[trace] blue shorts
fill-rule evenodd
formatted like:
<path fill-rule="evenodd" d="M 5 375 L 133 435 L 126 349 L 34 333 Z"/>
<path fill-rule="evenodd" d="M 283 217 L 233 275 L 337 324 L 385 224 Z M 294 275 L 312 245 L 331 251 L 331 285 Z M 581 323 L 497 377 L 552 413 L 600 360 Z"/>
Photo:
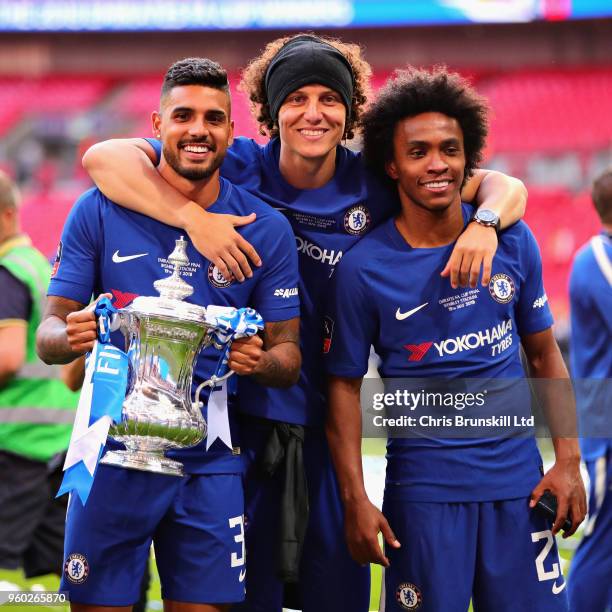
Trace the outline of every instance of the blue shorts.
<path fill-rule="evenodd" d="M 420 612 L 466 612 L 472 599 L 475 612 L 489 611 L 494 612 L 568 612 L 567 586 L 561 571 L 556 544 L 549 521 L 528 507 L 528 499 L 457 503 L 408 502 L 386 499 L 382 509 L 401 545 L 400 549 L 385 548 L 391 565 L 384 570 L 384 583 L 381 595 L 381 612 L 416 610 Z"/>
<path fill-rule="evenodd" d="M 231 609 L 235 612 L 281 612 L 283 605 L 309 612 L 367 612 L 369 608 L 370 586 L 369 567 L 362 567 L 351 558 L 345 541 L 343 522 L 344 513 L 325 435 L 322 430 L 307 429 L 304 445 L 304 461 L 307 479 L 310 510 L 309 519 L 301 561 L 299 586 L 291 591 L 297 596 L 297 604 L 287 598 L 285 586 L 276 576 L 276 564 L 281 495 L 284 481 L 284 471 L 271 478 L 262 475 L 258 469 L 257 458 L 270 436 L 271 421 L 247 416 L 241 429 L 241 452 L 248 465 L 245 480 L 247 560 L 247 596 L 245 602 Z"/>
<path fill-rule="evenodd" d="M 590 481 L 589 514 L 584 524 L 583 538 L 573 558 L 568 581 L 570 608 L 574 612 L 612 611 L 612 449 L 608 448 L 607 454 L 586 463 Z"/>
<path fill-rule="evenodd" d="M 240 474 L 169 476 L 99 465 L 92 490 L 85 508 L 77 495 L 71 496 L 68 508 L 61 589 L 68 592 L 70 600 L 79 603 L 108 606 L 129 606 L 138 601 L 141 580 L 153 540 L 163 599 L 197 603 L 230 603 L 244 600 L 246 570 L 244 545 L 242 480 Z"/>

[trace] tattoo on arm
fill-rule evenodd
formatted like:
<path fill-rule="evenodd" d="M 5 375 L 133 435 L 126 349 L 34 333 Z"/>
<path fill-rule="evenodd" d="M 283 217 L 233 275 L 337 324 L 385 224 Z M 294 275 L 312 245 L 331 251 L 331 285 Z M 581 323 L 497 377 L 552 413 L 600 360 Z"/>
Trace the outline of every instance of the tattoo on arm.
<path fill-rule="evenodd" d="M 280 387 L 289 387 L 297 382 L 301 365 L 301 355 L 299 347 L 299 317 L 290 320 L 270 323 L 265 324 L 264 337 L 264 354 L 262 358 L 260 371 L 253 377 L 259 382 L 267 386 Z"/>
<path fill-rule="evenodd" d="M 66 333 L 66 318 L 69 313 L 83 309 L 84 305 L 73 300 L 55 296 L 50 296 L 47 301 L 37 333 L 36 340 L 36 347 L 38 355 L 47 364 L 63 364 L 68 363 L 80 355 L 72 350 L 68 343 Z"/>

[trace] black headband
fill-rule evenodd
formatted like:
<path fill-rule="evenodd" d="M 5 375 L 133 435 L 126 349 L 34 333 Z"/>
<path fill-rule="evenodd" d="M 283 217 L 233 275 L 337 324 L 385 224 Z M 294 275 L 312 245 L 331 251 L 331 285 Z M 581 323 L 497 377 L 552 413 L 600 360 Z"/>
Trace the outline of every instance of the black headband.
<path fill-rule="evenodd" d="M 265 86 L 271 117 L 276 120 L 281 106 L 287 95 L 305 85 L 312 84 L 321 84 L 329 87 L 339 94 L 347 109 L 347 118 L 350 114 L 354 85 L 353 72 L 349 62 L 342 53 L 332 46 L 312 36 L 306 35 L 296 37 L 284 45 L 273 58 L 266 72 L 265 79 Z"/>

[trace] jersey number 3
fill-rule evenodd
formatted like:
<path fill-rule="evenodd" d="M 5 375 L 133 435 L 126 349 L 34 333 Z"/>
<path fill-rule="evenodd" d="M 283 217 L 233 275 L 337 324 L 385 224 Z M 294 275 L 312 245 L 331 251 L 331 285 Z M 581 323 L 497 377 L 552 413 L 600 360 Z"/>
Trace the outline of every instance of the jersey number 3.
<path fill-rule="evenodd" d="M 241 545 L 241 551 L 240 555 L 235 552 L 231 552 L 231 568 L 245 566 L 245 549 L 244 526 L 244 520 L 242 515 L 233 517 L 228 520 L 230 529 L 239 528 L 239 533 L 233 537 L 236 543 Z M 246 574 L 246 569 L 240 570 L 239 579 L 240 583 L 244 581 Z"/>

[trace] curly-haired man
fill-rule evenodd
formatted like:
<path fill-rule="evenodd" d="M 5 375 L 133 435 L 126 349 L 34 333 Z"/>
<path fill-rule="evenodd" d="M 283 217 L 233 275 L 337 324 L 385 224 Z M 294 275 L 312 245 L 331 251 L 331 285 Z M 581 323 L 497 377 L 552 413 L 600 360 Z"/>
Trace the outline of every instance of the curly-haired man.
<path fill-rule="evenodd" d="M 560 385 L 569 386 L 567 373 L 551 330 L 552 320 L 543 289 L 539 250 L 531 232 L 522 221 L 501 233 L 490 282 L 477 289 L 452 288 L 439 276 L 449 254 L 471 218 L 470 208 L 461 202 L 461 186 L 479 163 L 487 132 L 486 102 L 459 76 L 438 68 L 434 71 L 403 70 L 383 88 L 374 106 L 364 115 L 364 152 L 368 166 L 378 175 L 386 174 L 396 185 L 402 210 L 367 236 L 344 257 L 335 273 L 327 317 L 333 332 L 326 361 L 330 372 L 328 436 L 346 510 L 345 523 L 348 544 L 355 561 L 384 564 L 383 610 L 466 611 L 472 597 L 476 610 L 567 610 L 567 599 L 553 537 L 568 514 L 574 522 L 565 535 L 573 533 L 585 515 L 585 494 L 579 471 L 578 440 L 553 432 L 556 463 L 542 478 L 540 457 L 530 425 L 530 392 L 522 370 L 519 347 L 522 343 L 533 377 L 561 379 Z M 373 408 L 385 401 L 388 414 L 363 417 L 389 434 L 387 475 L 382 513 L 368 501 L 363 484 L 360 447 L 361 428 L 360 391 L 372 344 L 380 358 L 386 391 Z M 559 505 L 553 528 L 533 507 L 547 488 L 557 497 Z M 573 421 L 574 409 L 571 388 L 551 401 L 570 427 Z M 377 542 L 380 530 L 387 541 L 384 555 Z"/>

